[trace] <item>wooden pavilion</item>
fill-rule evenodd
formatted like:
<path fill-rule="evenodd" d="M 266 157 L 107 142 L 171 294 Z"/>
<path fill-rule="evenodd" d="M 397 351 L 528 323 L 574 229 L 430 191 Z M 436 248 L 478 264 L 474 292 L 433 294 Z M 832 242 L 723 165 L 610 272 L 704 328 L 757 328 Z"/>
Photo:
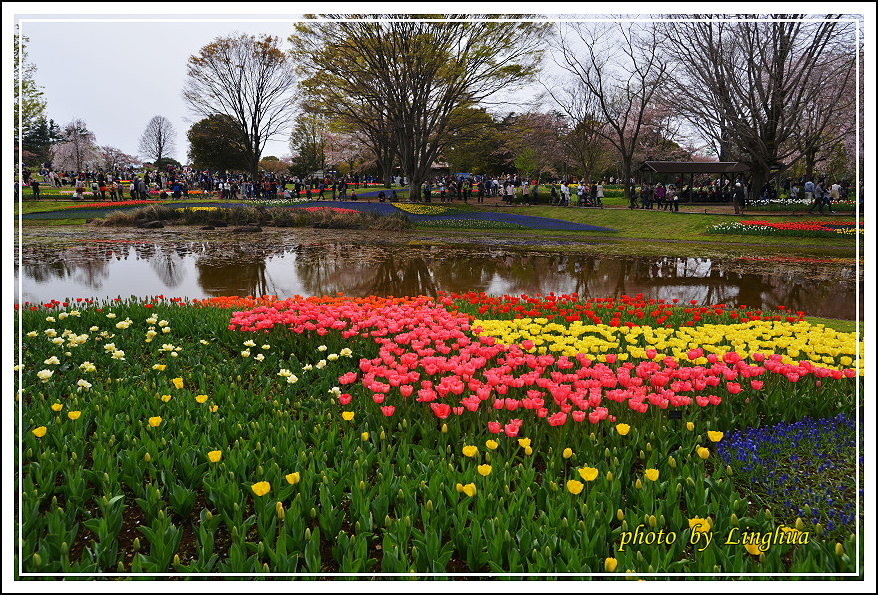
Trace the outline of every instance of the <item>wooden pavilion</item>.
<path fill-rule="evenodd" d="M 750 171 L 749 165 L 739 162 L 693 162 L 645 161 L 640 169 L 641 174 L 640 179 L 641 186 L 644 181 L 651 183 L 654 174 L 674 175 L 676 188 L 681 194 L 680 199 L 690 203 L 694 202 L 692 192 L 682 193 L 684 188 L 692 189 L 695 185 L 695 176 L 711 176 L 719 174 L 721 180 L 727 180 L 727 182 L 719 184 L 721 188 L 729 188 L 733 182 L 734 174 L 741 174 Z M 685 181 L 688 173 L 688 183 Z"/>

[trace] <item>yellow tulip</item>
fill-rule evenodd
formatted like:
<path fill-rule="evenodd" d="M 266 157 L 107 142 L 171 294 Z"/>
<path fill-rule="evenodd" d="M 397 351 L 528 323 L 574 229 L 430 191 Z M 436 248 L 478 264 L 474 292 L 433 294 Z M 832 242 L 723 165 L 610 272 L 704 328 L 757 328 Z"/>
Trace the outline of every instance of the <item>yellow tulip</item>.
<path fill-rule="evenodd" d="M 745 544 L 744 546 L 747 552 L 753 555 L 757 556 L 761 553 L 758 544 Z"/>
<path fill-rule="evenodd" d="M 478 452 L 478 447 L 471 445 L 467 445 L 463 447 L 462 452 L 465 456 L 470 457 L 474 457 Z"/>
<path fill-rule="evenodd" d="M 614 572 L 616 568 L 618 563 L 616 559 L 612 557 L 605 558 L 604 567 L 606 572 Z"/>
<path fill-rule="evenodd" d="M 526 448 L 530 446 L 531 444 L 531 439 L 529 438 L 521 438 L 517 440 L 522 448 Z"/>
<path fill-rule="evenodd" d="M 161 400 L 164 402 L 168 402 L 172 399 L 171 395 L 168 395 L 166 394 L 161 396 Z"/>
<path fill-rule="evenodd" d="M 573 452 L 571 448 L 565 448 L 562 454 L 563 458 L 568 459 L 573 455 Z"/>
<path fill-rule="evenodd" d="M 205 403 L 207 401 L 208 397 L 207 395 L 196 395 L 195 398 L 196 401 L 201 404 Z"/>
<path fill-rule="evenodd" d="M 300 473 L 298 472 L 295 472 L 288 474 L 284 477 L 288 482 L 290 485 L 294 485 L 298 483 L 300 480 Z"/>
<path fill-rule="evenodd" d="M 362 432 L 361 435 L 361 441 L 366 442 L 364 441 L 368 441 L 369 437 L 369 433 L 367 432 Z"/>
<path fill-rule="evenodd" d="M 700 446 L 696 448 L 696 452 L 699 457 L 703 459 L 708 459 L 710 456 L 710 452 L 708 448 L 702 447 Z"/>
<path fill-rule="evenodd" d="M 183 387 L 183 380 L 180 376 L 176 378 L 172 379 L 172 382 L 177 389 L 182 389 Z"/>
<path fill-rule="evenodd" d="M 163 419 L 159 416 L 154 416 L 156 417 L 150 417 L 148 420 L 149 425 L 153 427 L 157 427 L 161 424 L 162 420 Z"/>
<path fill-rule="evenodd" d="M 583 483 L 576 480 L 568 480 L 566 486 L 569 492 L 575 495 L 581 493 L 584 487 Z"/>
<path fill-rule="evenodd" d="M 708 438 L 713 442 L 717 442 L 721 440 L 724 436 L 723 432 L 717 431 L 708 431 L 707 434 Z"/>
<path fill-rule="evenodd" d="M 485 464 L 477 466 L 478 471 L 482 476 L 486 476 L 490 474 L 492 470 L 492 469 L 491 465 Z"/>
<path fill-rule="evenodd" d="M 476 487 L 474 483 L 469 483 L 471 484 L 467 484 L 462 487 L 462 492 L 466 494 L 467 496 L 472 497 L 476 494 Z"/>
<path fill-rule="evenodd" d="M 695 426 L 693 422 L 689 421 L 688 423 L 687 421 L 686 427 L 688 431 L 693 431 Z"/>
<path fill-rule="evenodd" d="M 262 481 L 252 485 L 251 488 L 257 496 L 263 496 L 269 492 L 271 488 L 270 483 L 266 481 Z"/>
<path fill-rule="evenodd" d="M 40 438 L 42 437 L 46 434 L 47 430 L 46 426 L 41 426 L 32 430 L 33 434 L 37 437 Z"/>
<path fill-rule="evenodd" d="M 487 440 L 485 444 L 487 448 L 491 450 L 495 450 L 497 449 L 499 445 L 496 441 L 490 439 L 488 440 Z"/>
<path fill-rule="evenodd" d="M 51 407 L 53 411 L 57 412 L 62 411 L 60 410 L 64 407 L 59 403 L 54 403 Z"/>
<path fill-rule="evenodd" d="M 624 436 L 628 434 L 630 430 L 630 426 L 627 424 L 621 423 L 616 425 L 616 429 L 619 434 L 623 436 Z"/>
<path fill-rule="evenodd" d="M 353 420 L 354 416 L 354 412 L 347 411 L 343 411 L 341 415 L 342 415 L 342 417 L 345 421 L 349 421 Z"/>
<path fill-rule="evenodd" d="M 583 479 L 588 482 L 593 481 L 598 475 L 598 469 L 589 467 L 586 467 L 579 469 L 579 473 L 582 478 Z"/>
<path fill-rule="evenodd" d="M 72 420 L 76 420 L 81 416 L 81 412 L 79 411 L 69 411 L 68 414 L 68 418 Z"/>
<path fill-rule="evenodd" d="M 208 452 L 208 457 L 210 461 L 211 462 L 215 463 L 220 461 L 222 455 L 222 451 L 220 450 L 216 450 Z"/>
<path fill-rule="evenodd" d="M 694 532 L 708 532 L 711 527 L 711 523 L 710 519 L 696 517 L 688 520 L 690 530 Z"/>
<path fill-rule="evenodd" d="M 657 481 L 659 477 L 659 471 L 656 469 L 647 469 L 645 472 L 645 477 L 650 480 L 653 481 Z"/>
<path fill-rule="evenodd" d="M 211 405 L 209 409 L 210 409 L 210 412 L 214 413 L 218 411 L 218 405 Z"/>
<path fill-rule="evenodd" d="M 532 447 L 528 446 L 526 446 L 524 450 L 525 455 L 528 456 L 532 455 L 533 451 Z"/>
<path fill-rule="evenodd" d="M 464 486 L 460 483 L 456 483 L 455 487 L 457 492 L 462 494 Z"/>

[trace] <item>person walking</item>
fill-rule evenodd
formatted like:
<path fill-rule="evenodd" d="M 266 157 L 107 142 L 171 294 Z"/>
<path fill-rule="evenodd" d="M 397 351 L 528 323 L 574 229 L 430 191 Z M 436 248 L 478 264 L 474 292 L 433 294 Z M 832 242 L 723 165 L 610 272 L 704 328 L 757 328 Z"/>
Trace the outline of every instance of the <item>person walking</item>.
<path fill-rule="evenodd" d="M 35 178 L 31 178 L 30 185 L 32 189 L 33 195 L 33 199 L 37 201 L 40 197 L 40 187 L 39 182 Z"/>
<path fill-rule="evenodd" d="M 741 182 L 736 182 L 732 197 L 734 209 L 734 214 L 743 214 L 743 206 L 745 199 L 745 190 Z"/>
<path fill-rule="evenodd" d="M 809 209 L 809 214 L 813 213 L 815 206 L 819 211 L 823 215 L 824 197 L 825 190 L 824 190 L 822 182 L 818 182 L 818 183 L 814 185 L 813 201 Z"/>
<path fill-rule="evenodd" d="M 657 210 L 665 210 L 666 206 L 665 201 L 665 197 L 666 191 L 662 183 L 658 183 L 655 188 L 655 202 L 657 206 Z"/>
<path fill-rule="evenodd" d="M 813 181 L 809 179 L 804 184 L 803 188 L 805 195 L 805 199 L 810 202 L 809 213 L 813 212 L 814 207 L 817 206 L 815 200 L 815 185 Z"/>

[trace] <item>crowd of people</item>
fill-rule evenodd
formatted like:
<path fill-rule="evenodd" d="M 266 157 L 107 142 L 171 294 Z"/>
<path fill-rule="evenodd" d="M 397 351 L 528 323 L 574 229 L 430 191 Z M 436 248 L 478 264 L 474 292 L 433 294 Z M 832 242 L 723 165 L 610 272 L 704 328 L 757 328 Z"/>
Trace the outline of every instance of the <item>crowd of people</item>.
<path fill-rule="evenodd" d="M 95 199 L 112 201 L 145 200 L 156 194 L 161 198 L 181 198 L 196 193 L 229 200 L 256 199 L 357 200 L 359 188 L 380 182 L 376 178 L 355 173 L 342 176 L 301 177 L 262 172 L 253 180 L 248 175 L 194 170 L 190 167 L 170 167 L 163 171 L 136 171 L 132 169 L 83 171 L 75 172 L 40 168 L 43 183 L 57 187 L 72 186 L 74 200 L 83 199 L 88 191 Z M 588 181 L 574 178 L 555 179 L 542 185 L 548 187 L 548 198 L 537 180 L 530 180 L 515 174 L 496 176 L 450 174 L 433 177 L 422 184 L 420 201 L 445 203 L 456 201 L 482 203 L 489 197 L 505 204 L 536 204 L 546 200 L 553 206 L 603 208 L 605 180 Z M 706 178 L 693 185 L 642 182 L 639 186 L 631 177 L 629 208 L 679 211 L 679 203 L 732 203 L 736 213 L 740 213 L 756 198 L 746 180 L 712 179 Z M 830 184 L 822 177 L 815 181 L 802 177 L 797 181 L 787 178 L 781 186 L 791 199 L 804 198 L 810 203 L 809 214 L 816 210 L 834 212 L 833 202 L 848 199 L 849 184 L 838 181 Z M 403 176 L 392 176 L 390 192 L 379 192 L 378 200 L 399 200 L 393 186 L 406 187 L 408 181 Z M 30 187 L 34 198 L 40 197 L 40 183 L 32 173 L 25 169 L 20 186 Z M 779 193 L 770 182 L 762 187 L 758 195 L 759 200 L 776 200 Z M 609 177 L 608 183 L 621 183 Z"/>

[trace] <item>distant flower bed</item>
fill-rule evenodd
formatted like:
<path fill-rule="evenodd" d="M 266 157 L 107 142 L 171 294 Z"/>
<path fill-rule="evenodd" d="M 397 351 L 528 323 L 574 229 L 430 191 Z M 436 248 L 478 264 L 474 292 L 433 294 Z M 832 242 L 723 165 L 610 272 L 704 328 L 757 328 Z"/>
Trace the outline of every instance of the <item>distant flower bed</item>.
<path fill-rule="evenodd" d="M 836 222 L 809 221 L 801 222 L 772 222 L 759 220 L 724 223 L 707 227 L 706 234 L 727 234 L 806 237 L 835 237 L 839 235 L 850 235 L 858 233 L 863 234 L 863 229 L 854 221 Z"/>
<path fill-rule="evenodd" d="M 479 219 L 442 219 L 440 220 L 420 220 L 416 222 L 416 227 L 423 228 L 443 228 L 486 229 L 527 229 L 527 226 L 508 222 Z"/>
<path fill-rule="evenodd" d="M 242 202 L 247 205 L 272 207 L 275 206 L 286 206 L 304 203 L 311 201 L 304 199 L 246 199 Z"/>
<path fill-rule="evenodd" d="M 129 200 L 127 201 L 113 201 L 109 202 L 88 203 L 65 206 L 64 209 L 100 208 L 104 208 L 110 206 L 130 206 L 161 203 L 160 201 L 148 200 Z"/>
<path fill-rule="evenodd" d="M 395 207 L 409 214 L 424 215 L 436 215 L 447 214 L 451 212 L 457 212 L 458 210 L 444 206 L 428 204 L 408 203 L 402 203 L 396 202 L 391 204 Z"/>
<path fill-rule="evenodd" d="M 355 209 L 351 209 L 336 207 L 300 207 L 299 210 L 304 210 L 311 213 L 322 212 L 342 213 L 355 214 L 359 214 L 362 212 Z"/>
<path fill-rule="evenodd" d="M 799 211 L 810 207 L 813 201 L 801 198 L 794 199 L 787 197 L 782 198 L 770 199 L 757 199 L 748 201 L 748 210 L 767 211 Z M 854 210 L 856 206 L 854 200 L 840 200 L 831 202 L 833 209 L 845 211 Z"/>
<path fill-rule="evenodd" d="M 193 211 L 215 211 L 224 207 L 208 206 L 193 206 L 189 207 L 182 207 L 174 209 L 179 212 L 183 212 L 187 209 Z"/>

